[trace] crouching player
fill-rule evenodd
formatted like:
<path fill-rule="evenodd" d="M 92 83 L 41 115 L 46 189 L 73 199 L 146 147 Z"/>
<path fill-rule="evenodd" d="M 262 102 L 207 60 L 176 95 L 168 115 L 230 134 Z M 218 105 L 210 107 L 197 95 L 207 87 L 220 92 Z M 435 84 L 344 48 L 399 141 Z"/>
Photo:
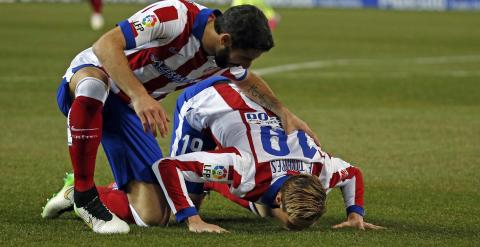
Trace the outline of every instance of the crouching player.
<path fill-rule="evenodd" d="M 325 211 L 326 192 L 335 187 L 341 187 L 348 217 L 344 226 L 349 225 L 361 228 L 381 228 L 363 221 L 364 210 L 363 199 L 364 189 L 362 175 L 359 169 L 340 159 L 331 156 L 324 152 L 301 130 L 286 136 L 277 117 L 242 94 L 237 87 L 224 77 L 215 77 L 204 81 L 185 91 L 178 99 L 174 119 L 174 132 L 172 138 L 171 158 L 160 159 L 151 167 L 158 179 L 177 221 L 186 221 L 191 232 L 226 232 L 224 228 L 204 222 L 198 214 L 197 207 L 205 182 L 227 183 L 232 194 L 250 202 L 257 202 L 272 208 L 279 208 L 274 215 L 289 229 L 301 229 L 311 226 Z M 218 150 L 206 152 L 201 150 L 212 150 L 216 145 Z"/>

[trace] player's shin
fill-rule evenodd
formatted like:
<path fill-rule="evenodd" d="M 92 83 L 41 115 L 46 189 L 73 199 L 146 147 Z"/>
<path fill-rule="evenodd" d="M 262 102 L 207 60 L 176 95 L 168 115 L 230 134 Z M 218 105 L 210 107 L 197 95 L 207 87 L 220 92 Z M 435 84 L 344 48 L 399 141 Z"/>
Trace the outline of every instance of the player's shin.
<path fill-rule="evenodd" d="M 74 187 L 76 192 L 84 192 L 93 188 L 94 184 L 93 180 L 95 167 L 95 162 L 98 149 L 101 140 L 103 119 L 102 116 L 103 105 L 108 95 L 108 88 L 105 83 L 98 79 L 90 77 L 86 77 L 78 82 L 75 92 L 76 97 L 73 102 L 68 117 L 68 144 L 75 177 Z"/>
<path fill-rule="evenodd" d="M 68 140 L 70 155 L 74 172 L 74 208 L 78 216 L 83 219 L 94 232 L 106 234 L 119 233 L 127 233 L 129 229 L 128 225 L 107 209 L 100 200 L 98 192 L 93 183 L 96 157 L 102 134 L 102 126 L 103 122 L 102 115 L 103 105 L 108 95 L 108 88 L 104 82 L 96 78 L 90 77 L 86 77 L 77 82 L 75 93 L 75 98 L 69 113 L 68 120 Z"/>

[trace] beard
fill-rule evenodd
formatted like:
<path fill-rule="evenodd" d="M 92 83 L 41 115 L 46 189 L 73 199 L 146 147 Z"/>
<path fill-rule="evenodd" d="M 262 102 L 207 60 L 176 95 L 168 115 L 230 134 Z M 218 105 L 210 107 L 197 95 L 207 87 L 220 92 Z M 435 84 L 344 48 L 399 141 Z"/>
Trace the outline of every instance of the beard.
<path fill-rule="evenodd" d="M 230 47 L 224 47 L 226 48 L 216 51 L 215 56 L 215 62 L 219 68 L 227 68 L 229 64 L 230 51 Z"/>

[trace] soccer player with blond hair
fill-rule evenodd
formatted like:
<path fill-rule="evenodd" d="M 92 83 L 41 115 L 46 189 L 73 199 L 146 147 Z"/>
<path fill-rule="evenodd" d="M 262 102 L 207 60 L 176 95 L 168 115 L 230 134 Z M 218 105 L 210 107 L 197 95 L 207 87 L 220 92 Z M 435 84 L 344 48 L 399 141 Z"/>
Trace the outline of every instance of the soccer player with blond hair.
<path fill-rule="evenodd" d="M 326 211 L 326 193 L 318 178 L 305 174 L 291 176 L 287 179 L 279 191 L 280 194 L 278 203 L 281 210 L 277 215 L 287 229 L 301 230 L 310 226 L 318 220 Z M 282 218 L 282 211 L 284 216 Z"/>
<path fill-rule="evenodd" d="M 364 209 L 364 188 L 362 174 L 359 169 L 340 159 L 325 153 L 304 131 L 295 131 L 290 134 L 286 133 L 276 115 L 265 109 L 244 95 L 235 84 L 225 77 L 215 77 L 206 80 L 188 89 L 178 98 L 176 107 L 170 157 L 158 160 L 152 168 L 165 194 L 168 203 L 177 220 L 186 222 L 191 232 L 225 232 L 226 230 L 218 226 L 204 222 L 199 215 L 197 210 L 200 205 L 206 182 L 227 184 L 231 194 L 244 200 L 261 204 L 272 209 L 273 216 L 281 220 L 283 226 L 289 229 L 303 229 L 315 223 L 325 211 L 326 193 L 335 187 L 341 188 L 348 218 L 344 226 L 350 225 L 360 228 L 380 228 L 363 221 Z"/>

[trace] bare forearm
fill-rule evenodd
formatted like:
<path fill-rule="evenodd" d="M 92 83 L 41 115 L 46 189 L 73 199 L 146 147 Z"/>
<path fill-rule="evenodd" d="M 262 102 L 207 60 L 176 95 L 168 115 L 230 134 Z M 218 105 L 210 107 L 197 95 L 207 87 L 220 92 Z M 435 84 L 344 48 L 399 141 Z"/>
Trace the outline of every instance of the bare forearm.
<path fill-rule="evenodd" d="M 244 81 L 237 83 L 241 90 L 251 99 L 265 108 L 269 110 L 279 117 L 282 123 L 282 126 L 286 132 L 289 134 L 296 130 L 301 130 L 305 132 L 314 139 L 315 143 L 319 146 L 321 146 L 320 142 L 316 134 L 312 131 L 308 125 L 287 109 L 276 97 L 268 85 L 258 76 L 253 73 L 249 73 Z"/>
<path fill-rule="evenodd" d="M 93 51 L 109 75 L 116 83 L 120 89 L 130 97 L 133 108 L 140 120 L 142 124 L 144 131 L 149 131 L 156 137 L 158 128 L 162 137 L 166 136 L 168 132 L 168 118 L 164 109 L 157 101 L 150 96 L 142 84 L 136 77 L 130 67 L 127 58 L 123 52 L 126 46 L 123 34 L 119 26 L 103 35 L 93 46 Z"/>
<path fill-rule="evenodd" d="M 241 82 L 237 84 L 244 93 L 250 98 L 254 101 L 259 104 L 263 107 L 271 111 L 276 115 L 281 116 L 283 110 L 283 105 L 274 94 L 273 92 L 266 82 L 258 76 L 253 73 L 250 73 L 245 81 Z"/>
<path fill-rule="evenodd" d="M 133 72 L 130 68 L 126 57 L 123 50 L 125 46 L 123 36 L 120 36 L 120 31 L 115 29 L 102 36 L 94 45 L 93 50 L 98 59 L 109 75 L 116 83 L 120 88 L 123 91 L 132 99 L 136 97 L 147 95 L 147 92 L 139 80 L 135 76 Z"/>

